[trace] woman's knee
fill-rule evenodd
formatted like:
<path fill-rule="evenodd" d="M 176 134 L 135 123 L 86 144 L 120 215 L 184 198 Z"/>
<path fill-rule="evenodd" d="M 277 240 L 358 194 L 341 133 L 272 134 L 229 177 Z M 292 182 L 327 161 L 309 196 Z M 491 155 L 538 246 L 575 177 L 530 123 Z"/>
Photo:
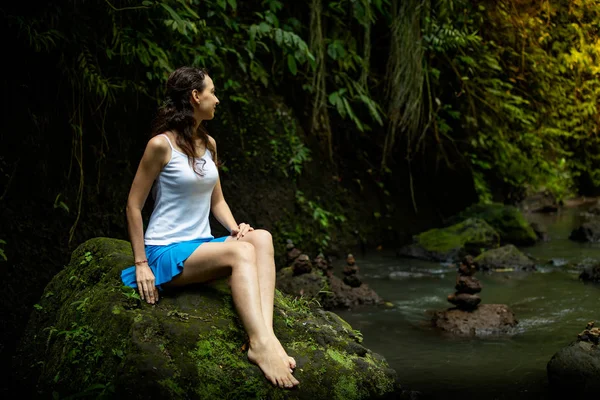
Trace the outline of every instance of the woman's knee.
<path fill-rule="evenodd" d="M 249 264 L 255 264 L 255 248 L 253 244 L 248 242 L 239 242 L 235 244 L 232 250 L 232 254 L 233 262 L 234 266 Z"/>
<path fill-rule="evenodd" d="M 273 241 L 271 233 L 269 231 L 262 229 L 258 229 L 253 231 L 248 234 L 248 240 L 258 249 L 264 250 L 268 250 L 273 251 Z"/>

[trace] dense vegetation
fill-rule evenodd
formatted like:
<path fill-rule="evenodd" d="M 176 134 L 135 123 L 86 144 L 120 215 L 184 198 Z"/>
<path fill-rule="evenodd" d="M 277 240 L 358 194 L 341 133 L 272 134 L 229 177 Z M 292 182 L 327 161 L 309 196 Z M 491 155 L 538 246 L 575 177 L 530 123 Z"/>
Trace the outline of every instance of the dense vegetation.
<path fill-rule="evenodd" d="M 226 195 L 238 202 L 238 186 L 248 181 L 268 190 L 275 184 L 289 189 L 298 216 L 275 215 L 281 244 L 287 237 L 322 250 L 336 244 L 336 231 L 345 229 L 367 244 L 409 238 L 416 228 L 434 224 L 473 200 L 518 202 L 528 193 L 546 189 L 560 199 L 575 193 L 594 193 L 600 184 L 598 133 L 600 122 L 600 0 L 335 0 L 312 0 L 303 2 L 214 0 L 86 1 L 60 0 L 39 8 L 13 2 L 0 6 L 7 71 L 2 78 L 5 112 L 0 133 L 0 265 L 8 284 L 3 321 L 16 321 L 3 337 L 14 339 L 34 299 L 66 260 L 69 248 L 95 235 L 125 237 L 122 207 L 168 73 L 179 65 L 207 66 L 215 82 L 222 103 L 216 120 L 209 123 L 225 162 L 222 173 L 235 182 Z M 362 203 L 351 207 L 339 198 L 359 197 Z M 409 224 L 409 214 L 422 224 Z"/>

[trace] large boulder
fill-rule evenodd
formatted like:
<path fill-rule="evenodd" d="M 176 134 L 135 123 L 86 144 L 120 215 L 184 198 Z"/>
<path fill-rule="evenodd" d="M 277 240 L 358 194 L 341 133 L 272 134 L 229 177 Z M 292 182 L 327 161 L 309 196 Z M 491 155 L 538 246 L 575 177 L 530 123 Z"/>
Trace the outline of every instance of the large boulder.
<path fill-rule="evenodd" d="M 473 205 L 449 220 L 450 224 L 468 218 L 478 218 L 484 220 L 498 232 L 502 243 L 508 243 L 525 246 L 537 243 L 538 237 L 532 227 L 525 219 L 522 213 L 515 207 L 497 203 L 485 204 L 479 203 Z"/>
<path fill-rule="evenodd" d="M 446 228 L 434 229 L 424 232 L 414 237 L 414 243 L 400 249 L 399 254 L 405 256 L 428 260 L 441 261 L 456 261 L 461 259 L 468 254 L 475 255 L 480 254 L 482 250 L 496 248 L 499 246 L 499 235 L 490 225 L 483 220 L 474 218 L 470 218 L 466 220 Z"/>
<path fill-rule="evenodd" d="M 322 274 L 320 270 L 313 269 L 311 272 L 295 276 L 293 267 L 287 267 L 279 270 L 276 276 L 276 285 L 278 289 L 287 294 L 297 297 L 302 296 L 308 299 L 320 299 L 329 286 L 327 277 Z"/>
<path fill-rule="evenodd" d="M 287 391 L 271 386 L 257 367 L 249 362 L 243 349 L 247 338 L 233 305 L 229 288 L 224 280 L 210 285 L 201 285 L 164 293 L 156 306 L 141 301 L 135 291 L 121 284 L 119 272 L 133 262 L 129 242 L 106 238 L 96 238 L 86 242 L 76 249 L 68 266 L 50 282 L 32 314 L 14 361 L 16 384 L 23 398 L 86 397 L 142 399 L 282 398 L 301 399 L 330 398 L 351 399 L 381 397 L 399 390 L 395 373 L 384 359 L 361 345 L 361 337 L 342 319 L 301 299 L 291 299 L 276 292 L 274 325 L 276 334 L 290 355 L 295 357 L 298 365 L 294 374 L 302 383 L 297 389 Z M 24 388 L 30 388 L 32 393 L 23 393 Z"/>
<path fill-rule="evenodd" d="M 450 334 L 458 336 L 484 336 L 504 334 L 508 333 L 518 322 L 515 317 L 513 312 L 505 305 L 499 304 L 483 304 L 471 311 L 463 310 L 456 308 L 452 308 L 447 310 L 434 312 L 432 319 L 432 324 L 437 328 Z"/>
<path fill-rule="evenodd" d="M 581 242 L 600 242 L 600 218 L 597 217 L 585 222 L 580 226 L 572 231 L 569 237 L 570 240 Z"/>
<path fill-rule="evenodd" d="M 520 202 L 519 207 L 527 212 L 542 213 L 547 213 L 556 212 L 559 207 L 559 203 L 556 198 L 551 192 L 547 191 L 543 191 L 528 195 L 527 197 Z"/>
<path fill-rule="evenodd" d="M 596 397 L 600 390 L 600 350 L 597 345 L 587 341 L 576 341 L 558 351 L 547 364 L 547 373 L 549 382 L 554 392 L 561 395 L 561 398 L 582 398 L 587 395 Z"/>
<path fill-rule="evenodd" d="M 349 285 L 341 279 L 331 275 L 329 278 L 329 285 L 330 291 L 326 294 L 321 303 L 324 308 L 329 309 L 338 309 L 351 308 L 362 305 L 376 305 L 383 304 L 384 300 L 372 289 L 365 283 L 361 283 L 359 286 L 355 287 Z"/>
<path fill-rule="evenodd" d="M 580 279 L 584 281 L 591 282 L 600 283 L 600 263 L 595 263 L 597 264 L 585 267 L 579 276 L 579 280 Z"/>
<path fill-rule="evenodd" d="M 512 270 L 531 271 L 535 270 L 535 262 L 524 254 L 517 248 L 513 245 L 508 245 L 495 249 L 489 250 L 476 257 L 474 261 L 480 270 Z"/>
<path fill-rule="evenodd" d="M 324 275 L 322 271 L 313 269 L 310 273 L 306 273 L 301 275 L 294 275 L 292 266 L 280 269 L 277 274 L 277 288 L 285 293 L 296 297 L 300 296 L 307 300 L 317 300 L 326 310 L 344 309 L 351 308 L 362 305 L 376 305 L 381 304 L 385 301 L 378 294 L 365 283 L 362 283 L 355 287 L 349 285 L 341 279 L 332 275 Z"/>

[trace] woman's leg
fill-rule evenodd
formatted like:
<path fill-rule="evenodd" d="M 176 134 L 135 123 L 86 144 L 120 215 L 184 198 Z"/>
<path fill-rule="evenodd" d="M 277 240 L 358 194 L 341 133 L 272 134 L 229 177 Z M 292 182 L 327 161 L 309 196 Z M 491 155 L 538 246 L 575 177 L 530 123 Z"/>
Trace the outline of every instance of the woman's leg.
<path fill-rule="evenodd" d="M 233 300 L 250 340 L 248 355 L 249 360 L 257 364 L 272 383 L 282 387 L 291 387 L 299 383 L 290 372 L 288 365 L 281 359 L 278 348 L 279 344 L 265 323 L 262 311 L 254 246 L 250 243 L 237 241 L 222 243 L 205 243 L 198 247 L 185 262 L 183 271 L 172 280 L 167 286 L 180 286 L 193 283 L 200 283 L 231 275 L 231 285 Z"/>
<path fill-rule="evenodd" d="M 276 277 L 273 242 L 271 234 L 267 230 L 257 229 L 248 233 L 237 241 L 242 242 L 249 242 L 254 246 L 256 255 L 256 263 L 258 270 L 258 278 L 260 290 L 261 307 L 265 323 L 270 332 L 275 336 L 273 329 L 273 310 L 274 296 Z M 295 368 L 296 364 L 295 360 L 287 355 L 283 347 L 280 347 L 281 354 L 288 362 L 291 368 Z M 235 241 L 235 238 L 230 237 L 225 242 Z"/>

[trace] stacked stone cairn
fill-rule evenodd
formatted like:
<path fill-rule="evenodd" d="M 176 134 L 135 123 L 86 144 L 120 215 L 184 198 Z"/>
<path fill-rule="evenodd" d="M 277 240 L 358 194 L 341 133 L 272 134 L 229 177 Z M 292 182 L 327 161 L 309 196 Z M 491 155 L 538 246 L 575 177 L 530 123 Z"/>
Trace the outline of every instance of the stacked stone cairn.
<path fill-rule="evenodd" d="M 476 309 L 481 300 L 481 299 L 477 293 L 481 292 L 482 288 L 481 282 L 473 276 L 477 270 L 477 268 L 472 256 L 468 255 L 463 259 L 458 268 L 458 274 L 455 287 L 456 292 L 448 296 L 447 300 L 457 308 L 462 310 L 469 311 Z"/>
<path fill-rule="evenodd" d="M 319 253 L 315 258 L 313 261 L 313 266 L 322 271 L 325 276 L 330 277 L 333 275 L 333 270 L 332 263 L 327 259 L 325 257 L 322 253 Z"/>
<path fill-rule="evenodd" d="M 595 322 L 591 320 L 587 325 L 585 329 L 578 335 L 578 340 L 583 341 L 590 342 L 597 346 L 600 345 L 600 327 L 594 327 Z"/>
<path fill-rule="evenodd" d="M 291 263 L 302 254 L 301 250 L 297 249 L 291 239 L 288 239 L 286 244 L 287 252 L 288 263 Z"/>
<path fill-rule="evenodd" d="M 362 282 L 358 275 L 359 267 L 355 263 L 355 259 L 352 254 L 348 254 L 346 260 L 347 264 L 343 271 L 344 276 L 343 281 L 346 284 L 351 287 L 361 287 Z"/>

